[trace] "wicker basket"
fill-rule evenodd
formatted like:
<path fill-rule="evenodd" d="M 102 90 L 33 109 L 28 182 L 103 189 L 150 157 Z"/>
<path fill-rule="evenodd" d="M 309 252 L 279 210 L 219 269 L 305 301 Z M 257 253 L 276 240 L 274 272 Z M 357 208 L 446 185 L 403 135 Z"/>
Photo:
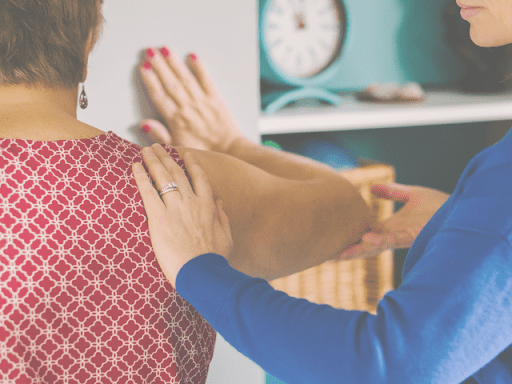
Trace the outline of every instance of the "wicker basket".
<path fill-rule="evenodd" d="M 312 302 L 323 304 L 328 304 L 334 307 L 350 310 L 361 310 L 375 313 L 378 302 L 386 292 L 393 289 L 393 251 L 386 251 L 375 257 L 360 260 L 340 261 L 329 261 L 321 265 L 287 277 L 276 279 L 270 283 L 273 287 L 295 297 L 304 298 Z M 374 198 L 371 193 L 371 186 L 375 184 L 393 182 L 395 178 L 394 167 L 387 165 L 366 163 L 354 169 L 342 171 L 342 174 L 360 190 L 361 194 L 376 216 L 381 220 L 390 216 L 393 211 L 393 202 L 387 200 Z"/>

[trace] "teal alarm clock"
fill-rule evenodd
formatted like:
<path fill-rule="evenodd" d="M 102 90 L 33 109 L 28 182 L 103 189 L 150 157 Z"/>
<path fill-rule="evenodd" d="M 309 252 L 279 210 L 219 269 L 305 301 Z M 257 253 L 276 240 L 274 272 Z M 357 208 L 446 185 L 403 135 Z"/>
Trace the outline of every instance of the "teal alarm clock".
<path fill-rule="evenodd" d="M 259 0 L 260 75 L 262 82 L 262 108 L 266 111 L 275 110 L 295 100 L 308 97 L 327 101 L 333 104 L 342 104 L 338 92 L 360 90 L 372 83 L 385 83 L 390 82 L 403 83 L 414 81 L 424 85 L 454 83 L 463 72 L 463 64 L 446 42 L 442 13 L 449 0 Z"/>
<path fill-rule="evenodd" d="M 346 24 L 345 7 L 341 0 L 260 0 L 259 4 L 260 58 L 261 77 L 274 84 L 284 84 L 301 87 L 293 90 L 267 92 L 262 98 L 263 109 L 267 112 L 272 112 L 296 100 L 310 98 L 326 101 L 336 105 L 341 105 L 341 98 L 335 94 L 314 85 L 330 79 L 340 70 L 342 49 L 345 38 Z"/>

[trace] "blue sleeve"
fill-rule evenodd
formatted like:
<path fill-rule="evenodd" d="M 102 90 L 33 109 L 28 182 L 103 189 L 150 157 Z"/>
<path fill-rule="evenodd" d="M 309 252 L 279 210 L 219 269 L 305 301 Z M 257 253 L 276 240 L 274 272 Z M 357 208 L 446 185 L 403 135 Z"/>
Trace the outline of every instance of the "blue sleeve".
<path fill-rule="evenodd" d="M 436 249 L 452 249 L 452 254 L 441 263 L 419 262 L 399 289 L 388 293 L 379 303 L 377 315 L 356 311 L 346 311 L 293 298 L 273 289 L 266 281 L 249 277 L 231 268 L 222 256 L 210 254 L 200 256 L 187 263 L 178 274 L 177 291 L 195 307 L 228 342 L 268 372 L 289 383 L 339 383 L 341 379 L 349 383 L 460 383 L 494 358 L 512 342 L 512 277 L 510 272 L 511 250 L 507 243 L 490 238 L 453 231 L 444 231 L 430 244 L 426 252 L 435 258 Z M 476 253 L 493 255 L 473 262 L 468 262 L 467 255 Z"/>

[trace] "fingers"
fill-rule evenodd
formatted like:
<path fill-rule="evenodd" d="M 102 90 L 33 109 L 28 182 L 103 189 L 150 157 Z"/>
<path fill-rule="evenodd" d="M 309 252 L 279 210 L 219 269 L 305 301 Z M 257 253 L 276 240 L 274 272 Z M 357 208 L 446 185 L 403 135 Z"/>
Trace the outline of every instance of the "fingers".
<path fill-rule="evenodd" d="M 189 181 L 184 171 L 181 166 L 177 164 L 169 154 L 160 144 L 155 144 L 150 147 L 154 154 L 158 159 L 160 163 L 165 169 L 172 177 L 174 182 L 178 183 L 180 190 L 180 192 L 189 194 L 194 193 L 191 186 Z"/>
<path fill-rule="evenodd" d="M 365 243 L 374 245 L 384 249 L 394 249 L 409 248 L 412 244 L 416 237 L 413 232 L 403 231 L 391 233 L 381 233 L 369 232 L 362 236 L 362 241 Z"/>
<path fill-rule="evenodd" d="M 183 170 L 162 147 L 161 145 L 156 144 L 151 147 L 163 166 L 171 173 L 182 190 L 182 194 L 195 194 L 196 196 L 205 198 L 213 203 L 213 195 L 211 187 L 205 172 L 203 170 L 190 152 L 186 152 L 183 156 L 188 173 L 192 182 L 193 191 Z"/>
<path fill-rule="evenodd" d="M 140 71 L 141 77 L 150 98 L 151 99 L 161 115 L 167 120 L 172 120 L 173 117 L 178 110 L 178 106 L 172 98 L 168 96 L 159 79 L 155 72 L 153 71 L 152 66 L 149 62 L 144 62 L 141 66 Z"/>
<path fill-rule="evenodd" d="M 340 259 L 342 260 L 372 257 L 377 255 L 384 251 L 391 249 L 397 249 L 410 248 L 415 239 L 414 234 L 406 231 L 400 231 L 402 232 L 390 233 L 384 233 L 369 232 L 363 235 L 361 242 L 350 247 L 340 254 Z"/>
<path fill-rule="evenodd" d="M 169 68 L 175 75 L 189 95 L 193 99 L 197 101 L 202 100 L 204 92 L 196 78 L 191 71 L 179 57 L 175 54 L 167 47 L 163 46 L 160 51 Z"/>
<path fill-rule="evenodd" d="M 172 139 L 170 134 L 165 126 L 160 122 L 156 120 L 149 119 L 141 121 L 140 126 L 142 130 L 146 133 L 153 142 L 162 144 L 171 145 L 172 143 Z"/>
<path fill-rule="evenodd" d="M 410 191 L 411 187 L 406 185 L 395 183 L 388 184 L 377 184 L 373 186 L 371 190 L 373 194 L 377 197 L 401 202 L 405 202 L 409 200 L 410 196 Z"/>
<path fill-rule="evenodd" d="M 202 197 L 208 198 L 213 200 L 213 195 L 212 191 L 211 186 L 205 173 L 203 169 L 199 166 L 191 152 L 186 152 L 184 155 L 184 160 L 189 174 L 191 178 L 194 190 L 197 196 Z"/>
<path fill-rule="evenodd" d="M 198 55 L 193 53 L 188 56 L 188 64 L 190 69 L 195 76 L 199 84 L 207 95 L 217 95 L 218 91 L 215 82 L 214 82 L 209 70 L 202 60 L 198 56 Z"/>
<path fill-rule="evenodd" d="M 352 246 L 345 250 L 341 253 L 339 259 L 342 260 L 347 260 L 361 258 L 366 258 L 376 256 L 385 250 L 386 248 L 362 242 Z"/>
<path fill-rule="evenodd" d="M 166 205 L 174 201 L 178 198 L 189 196 L 193 193 L 187 178 L 184 172 L 179 165 L 175 163 L 173 159 L 167 153 L 160 144 L 155 144 L 150 148 L 144 148 L 142 151 L 142 156 L 148 170 L 156 185 L 157 190 L 160 191 L 163 187 L 172 182 L 175 182 L 178 186 L 178 190 L 166 193 L 161 196 Z"/>
<path fill-rule="evenodd" d="M 143 201 L 144 206 L 147 212 L 148 216 L 150 216 L 155 213 L 161 212 L 165 207 L 162 202 L 158 193 L 152 185 L 141 163 L 134 163 L 132 167 L 133 172 L 135 180 Z"/>
<path fill-rule="evenodd" d="M 163 89 L 164 89 L 167 95 L 179 106 L 185 105 L 189 101 L 189 96 L 183 84 L 169 65 L 167 60 L 161 55 L 159 51 L 149 47 L 146 52 L 147 54 L 147 59 L 150 63 L 154 72 L 157 76 Z"/>

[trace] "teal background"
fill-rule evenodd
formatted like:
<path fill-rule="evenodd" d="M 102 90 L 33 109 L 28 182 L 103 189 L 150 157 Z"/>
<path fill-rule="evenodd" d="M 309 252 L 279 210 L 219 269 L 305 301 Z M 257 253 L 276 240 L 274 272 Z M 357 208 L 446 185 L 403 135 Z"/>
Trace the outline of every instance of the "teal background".
<path fill-rule="evenodd" d="M 415 81 L 423 85 L 432 85 L 454 83 L 464 72 L 464 65 L 444 40 L 445 29 L 442 18 L 442 12 L 449 0 L 430 0 L 426 1 L 408 0 L 344 0 L 347 22 L 345 41 L 340 57 L 330 69 L 310 79 L 297 79 L 289 76 L 282 72 L 268 59 L 264 42 L 264 13 L 271 0 L 259 0 L 260 62 L 261 78 L 272 83 L 316 87 L 327 89 L 348 91 L 360 89 L 372 82 L 383 83 L 393 81 L 400 83 Z"/>

